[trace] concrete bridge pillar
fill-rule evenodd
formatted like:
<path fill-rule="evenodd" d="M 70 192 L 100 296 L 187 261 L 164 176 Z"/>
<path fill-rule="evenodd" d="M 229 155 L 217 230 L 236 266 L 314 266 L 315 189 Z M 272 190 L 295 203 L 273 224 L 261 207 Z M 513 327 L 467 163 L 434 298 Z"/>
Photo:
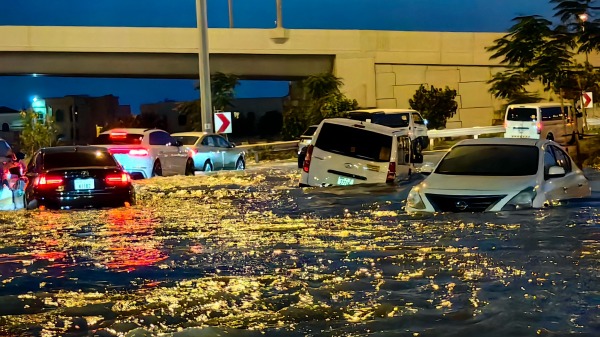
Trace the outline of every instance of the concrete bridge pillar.
<path fill-rule="evenodd" d="M 334 64 L 334 73 L 337 77 L 341 78 L 344 84 L 341 91 L 349 98 L 357 100 L 360 107 L 376 107 L 376 89 L 375 62 L 373 57 L 369 57 L 352 55 L 337 55 Z"/>

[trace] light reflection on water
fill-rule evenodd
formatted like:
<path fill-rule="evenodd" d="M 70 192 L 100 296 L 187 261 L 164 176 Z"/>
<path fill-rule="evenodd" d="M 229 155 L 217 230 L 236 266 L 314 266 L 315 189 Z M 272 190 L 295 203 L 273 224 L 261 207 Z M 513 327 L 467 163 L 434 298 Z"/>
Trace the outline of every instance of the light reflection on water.
<path fill-rule="evenodd" d="M 0 326 L 11 335 L 77 336 L 116 335 L 138 328 L 151 334 L 186 332 L 211 336 L 226 331 L 234 335 L 327 336 L 554 336 L 572 333 L 594 336 L 600 335 L 600 236 L 597 205 L 592 202 L 574 204 L 567 207 L 508 214 L 409 216 L 400 211 L 408 187 L 369 186 L 350 189 L 297 189 L 297 172 L 273 170 L 266 172 L 229 173 L 211 176 L 185 177 L 175 185 L 175 178 L 160 178 L 139 183 L 139 206 L 112 210 L 65 212 L 17 212 L 0 214 Z"/>

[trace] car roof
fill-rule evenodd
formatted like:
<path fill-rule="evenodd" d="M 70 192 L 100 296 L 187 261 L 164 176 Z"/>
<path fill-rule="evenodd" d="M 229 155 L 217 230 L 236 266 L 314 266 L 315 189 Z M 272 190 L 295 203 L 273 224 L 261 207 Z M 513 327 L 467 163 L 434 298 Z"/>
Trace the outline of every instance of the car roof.
<path fill-rule="evenodd" d="M 331 118 L 327 119 L 324 119 L 323 122 L 348 126 L 360 125 L 364 125 L 366 127 L 370 130 L 378 133 L 399 135 L 408 134 L 408 130 L 404 129 L 395 128 L 378 124 L 360 121 L 352 119 L 344 118 Z"/>
<path fill-rule="evenodd" d="M 194 131 L 190 131 L 192 132 L 182 132 L 172 133 L 171 136 L 189 136 L 202 137 L 202 136 L 211 134 L 213 133 Z"/>
<path fill-rule="evenodd" d="M 44 153 L 55 153 L 76 152 L 92 152 L 101 151 L 105 152 L 109 151 L 106 148 L 97 146 L 89 146 L 77 145 L 75 146 L 63 146 L 49 147 L 43 148 L 40 150 Z"/>
<path fill-rule="evenodd" d="M 376 113 L 383 113 L 388 114 L 397 113 L 418 112 L 418 111 L 411 109 L 393 109 L 389 108 L 385 109 L 381 108 L 373 108 L 369 109 L 360 109 L 349 111 L 349 113 L 354 112 Z"/>
<path fill-rule="evenodd" d="M 501 138 L 488 138 L 470 139 L 462 140 L 453 146 L 468 145 L 512 145 L 531 146 L 535 146 L 539 147 L 546 143 L 550 143 L 551 141 L 543 139 L 521 138 Z"/>
<path fill-rule="evenodd" d="M 561 106 L 561 102 L 542 102 L 538 103 L 532 103 L 512 104 L 507 107 L 541 107 L 539 108 L 546 107 L 554 107 Z M 573 104 L 568 103 L 564 102 L 566 103 L 563 103 L 563 106 L 570 106 Z"/>

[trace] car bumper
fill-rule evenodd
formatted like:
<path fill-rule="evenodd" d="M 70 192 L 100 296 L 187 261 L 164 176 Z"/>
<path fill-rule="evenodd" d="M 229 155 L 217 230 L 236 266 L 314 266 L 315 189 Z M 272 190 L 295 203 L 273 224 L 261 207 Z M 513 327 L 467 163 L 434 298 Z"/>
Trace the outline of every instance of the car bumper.
<path fill-rule="evenodd" d="M 87 208 L 110 207 L 115 207 L 124 206 L 126 202 L 132 205 L 136 203 L 136 196 L 134 187 L 108 191 L 96 191 L 83 193 L 79 192 L 46 192 L 42 191 L 33 193 L 27 198 L 28 202 L 35 201 L 38 206 L 44 206 L 50 208 Z"/>

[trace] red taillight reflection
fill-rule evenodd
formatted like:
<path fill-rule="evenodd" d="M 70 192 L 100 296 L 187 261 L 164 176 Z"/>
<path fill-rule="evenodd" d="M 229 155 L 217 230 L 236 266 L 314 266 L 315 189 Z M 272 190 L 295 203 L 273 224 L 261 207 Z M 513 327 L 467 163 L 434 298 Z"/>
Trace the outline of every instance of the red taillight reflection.
<path fill-rule="evenodd" d="M 34 186 L 42 188 L 50 188 L 55 187 L 62 186 L 64 182 L 63 178 L 59 176 L 55 176 L 43 174 L 40 175 L 34 179 Z"/>
<path fill-rule="evenodd" d="M 311 159 L 314 146 L 313 145 L 309 145 L 307 148 L 307 150 L 305 158 L 303 165 L 303 170 L 306 174 L 307 173 L 309 172 L 310 164 Z"/>
<path fill-rule="evenodd" d="M 105 177 L 105 181 L 107 185 L 114 186 L 119 186 L 128 185 L 131 181 L 130 175 L 127 173 L 112 173 L 114 174 L 109 174 Z"/>
<path fill-rule="evenodd" d="M 389 164 L 388 171 L 386 179 L 386 183 L 392 183 L 395 181 L 396 173 L 396 163 L 394 162 L 390 162 Z"/>

